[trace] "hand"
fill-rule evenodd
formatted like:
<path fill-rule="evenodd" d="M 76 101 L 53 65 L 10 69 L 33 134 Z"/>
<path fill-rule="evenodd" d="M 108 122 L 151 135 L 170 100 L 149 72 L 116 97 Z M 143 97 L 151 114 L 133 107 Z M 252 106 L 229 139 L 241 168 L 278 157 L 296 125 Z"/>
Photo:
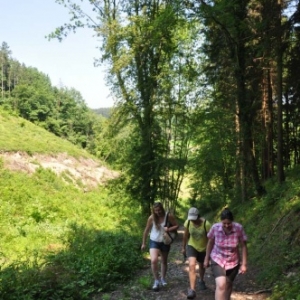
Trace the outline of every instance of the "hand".
<path fill-rule="evenodd" d="M 245 274 L 247 270 L 247 266 L 244 264 L 243 263 L 240 267 L 239 272 L 239 274 Z"/>
<path fill-rule="evenodd" d="M 169 228 L 168 227 L 164 227 L 164 231 L 167 232 L 169 231 Z"/>
<path fill-rule="evenodd" d="M 145 244 L 142 244 L 141 247 L 142 252 L 145 248 Z"/>

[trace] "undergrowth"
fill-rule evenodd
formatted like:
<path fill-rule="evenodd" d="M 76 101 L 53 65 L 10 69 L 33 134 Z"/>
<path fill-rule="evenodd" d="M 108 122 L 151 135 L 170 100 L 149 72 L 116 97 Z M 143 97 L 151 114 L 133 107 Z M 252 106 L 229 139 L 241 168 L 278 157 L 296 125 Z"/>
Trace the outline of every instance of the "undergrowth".
<path fill-rule="evenodd" d="M 23 300 L 38 299 L 90 299 L 94 294 L 112 290 L 116 284 L 126 282 L 143 263 L 140 247 L 141 229 L 139 225 L 140 214 L 131 208 L 136 204 L 120 189 L 100 188 L 86 194 L 82 191 L 67 183 L 51 171 L 40 167 L 31 177 L 22 173 L 5 170 L 2 163 L 0 167 L 0 243 L 1 261 L 0 284 L 0 299 L 19 299 Z"/>
<path fill-rule="evenodd" d="M 268 192 L 264 197 L 258 198 L 254 198 L 248 202 L 239 205 L 234 208 L 239 221 L 244 225 L 249 239 L 249 257 L 250 263 L 257 269 L 257 281 L 266 288 L 272 290 L 272 296 L 268 299 L 277 300 L 299 300 L 299 290 L 300 280 L 297 275 L 300 267 L 299 255 L 300 251 L 300 228 L 299 224 L 300 210 L 300 180 L 298 175 L 300 170 L 299 168 L 288 172 L 284 183 L 279 185 L 275 180 L 270 180 L 265 184 Z"/>

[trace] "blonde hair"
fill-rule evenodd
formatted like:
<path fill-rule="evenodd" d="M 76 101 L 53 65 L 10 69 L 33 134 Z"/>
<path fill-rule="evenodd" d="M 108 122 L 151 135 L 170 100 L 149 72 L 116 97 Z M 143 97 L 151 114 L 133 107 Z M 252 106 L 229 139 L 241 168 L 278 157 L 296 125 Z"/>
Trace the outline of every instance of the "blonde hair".
<path fill-rule="evenodd" d="M 165 215 L 165 210 L 161 202 L 155 202 L 152 207 L 152 211 L 153 221 L 155 225 L 158 230 L 160 229 L 159 218 L 157 215 L 156 213 L 155 215 L 154 209 L 158 207 L 160 207 L 163 212 L 164 217 Z"/>

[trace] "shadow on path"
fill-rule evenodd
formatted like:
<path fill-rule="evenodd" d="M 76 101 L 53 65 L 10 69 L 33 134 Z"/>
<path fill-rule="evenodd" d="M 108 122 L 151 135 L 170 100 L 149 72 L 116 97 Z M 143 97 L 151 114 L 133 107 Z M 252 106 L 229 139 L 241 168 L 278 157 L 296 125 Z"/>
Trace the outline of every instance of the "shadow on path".
<path fill-rule="evenodd" d="M 183 261 L 183 257 L 181 251 L 182 244 L 183 228 L 181 227 L 178 231 L 178 236 L 171 246 L 168 265 L 167 279 L 168 285 L 157 292 L 152 291 L 151 286 L 147 289 L 143 287 L 138 283 L 138 279 L 144 277 L 152 277 L 150 266 L 150 260 L 148 267 L 140 271 L 132 281 L 126 285 L 120 286 L 119 289 L 112 293 L 92 298 L 95 300 L 119 300 L 123 299 L 140 300 L 144 299 L 151 300 L 180 300 L 187 299 L 187 291 L 189 287 L 188 268 L 188 261 Z M 264 300 L 271 295 L 267 293 L 261 293 L 254 289 L 256 289 L 255 283 L 251 277 L 247 275 L 239 275 L 234 282 L 234 290 L 231 297 L 231 300 Z M 197 286 L 196 291 L 197 295 L 195 299 L 208 300 L 214 300 L 215 288 L 215 281 L 210 269 L 208 268 L 205 274 L 205 281 L 208 289 L 201 292 Z"/>

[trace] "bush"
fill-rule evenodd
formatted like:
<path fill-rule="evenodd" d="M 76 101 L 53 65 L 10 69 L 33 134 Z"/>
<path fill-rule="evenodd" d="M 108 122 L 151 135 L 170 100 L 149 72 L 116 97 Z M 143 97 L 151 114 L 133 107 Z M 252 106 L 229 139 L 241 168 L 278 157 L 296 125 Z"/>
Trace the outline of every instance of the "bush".
<path fill-rule="evenodd" d="M 280 284 L 275 285 L 272 295 L 272 300 L 279 300 L 283 299 L 288 300 L 300 300 L 299 289 L 300 280 L 299 280 L 298 276 L 291 276 L 285 280 Z"/>
<path fill-rule="evenodd" d="M 102 291 L 104 292 L 112 290 L 116 284 L 126 281 L 133 276 L 136 270 L 142 266 L 143 262 L 143 258 L 141 254 L 138 241 L 138 237 L 128 235 L 126 232 L 102 232 L 90 230 L 73 225 L 66 241 L 66 249 L 43 258 L 44 264 L 38 264 L 37 261 L 41 261 L 41 257 L 36 257 L 33 263 L 28 261 L 10 265 L 0 272 L 0 298 L 13 300 L 46 299 L 90 299 L 92 294 Z"/>

